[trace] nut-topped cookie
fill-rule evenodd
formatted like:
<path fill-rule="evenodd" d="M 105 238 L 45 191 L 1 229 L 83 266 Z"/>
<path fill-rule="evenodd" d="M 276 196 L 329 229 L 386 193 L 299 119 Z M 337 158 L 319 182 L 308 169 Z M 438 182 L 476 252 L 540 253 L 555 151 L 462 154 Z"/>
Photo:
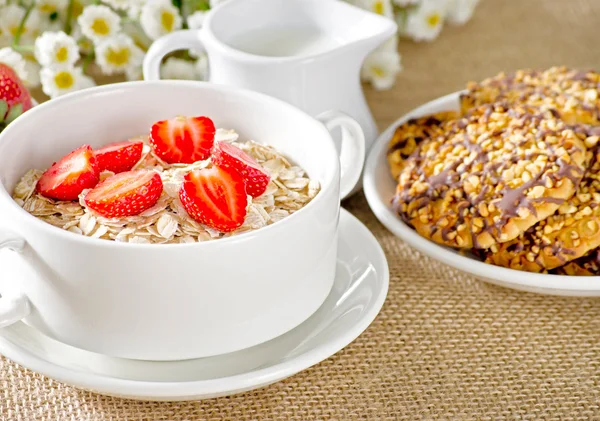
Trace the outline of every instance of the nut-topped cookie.
<path fill-rule="evenodd" d="M 497 103 L 476 108 L 465 117 L 443 123 L 442 134 L 422 142 L 414 153 L 407 159 L 398 179 L 397 191 L 393 201 L 395 210 L 423 236 L 441 244 L 461 248 L 485 248 L 514 239 L 539 221 L 553 214 L 563 202 L 574 194 L 589 161 L 585 142 L 591 143 L 587 132 L 571 128 L 551 113 L 533 113 L 522 107 Z"/>
<path fill-rule="evenodd" d="M 600 276 L 600 250 L 596 249 L 589 254 L 566 264 L 563 266 L 555 269 L 554 273 L 562 275 L 577 276 Z"/>
<path fill-rule="evenodd" d="M 409 120 L 396 129 L 392 138 L 389 143 L 387 158 L 392 176 L 397 179 L 404 165 L 405 160 L 414 152 L 422 141 L 443 133 L 441 130 L 441 124 L 447 121 L 458 117 L 460 113 L 453 111 L 447 111 Z"/>
<path fill-rule="evenodd" d="M 593 161 L 578 187 L 576 194 L 561 205 L 556 213 L 541 221 L 525 233 L 510 242 L 492 246 L 486 258 L 486 262 L 501 266 L 534 272 L 553 269 L 586 255 L 600 246 L 600 151 L 596 151 Z M 594 136 L 587 139 L 597 141 L 599 136 Z"/>
<path fill-rule="evenodd" d="M 565 67 L 554 67 L 544 71 L 528 70 L 520 70 L 512 74 L 501 74 L 478 83 L 470 82 L 467 87 L 467 92 L 461 96 L 461 109 L 464 114 L 474 107 L 502 100 L 511 103 L 526 105 L 548 110 L 554 110 L 562 120 L 569 124 L 580 123 L 596 125 L 600 124 L 600 73 L 592 71 L 578 71 L 569 69 Z"/>

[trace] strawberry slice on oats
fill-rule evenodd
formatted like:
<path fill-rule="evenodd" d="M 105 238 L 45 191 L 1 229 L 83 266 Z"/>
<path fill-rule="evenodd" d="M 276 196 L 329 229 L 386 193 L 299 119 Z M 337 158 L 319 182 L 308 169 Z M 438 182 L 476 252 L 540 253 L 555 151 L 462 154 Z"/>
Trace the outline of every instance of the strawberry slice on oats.
<path fill-rule="evenodd" d="M 247 213 L 248 200 L 244 180 L 240 174 L 230 169 L 214 166 L 208 169 L 195 170 L 185 175 L 180 191 L 180 198 L 183 205 L 190 217 L 199 222 L 222 232 L 229 232 L 235 230 L 243 224 Z"/>
<path fill-rule="evenodd" d="M 209 158 L 214 143 L 215 133 L 216 129 L 211 119 L 207 117 L 184 117 L 180 116 L 172 119 L 157 122 L 151 127 L 150 142 L 154 149 L 155 154 L 164 161 L 170 164 L 180 163 L 189 164 Z"/>
<path fill-rule="evenodd" d="M 265 192 L 270 181 L 270 177 L 266 170 L 253 158 L 237 147 L 231 144 L 224 142 L 217 142 L 214 148 L 212 158 L 214 164 L 222 168 L 230 168 L 236 171 L 244 178 L 246 185 L 246 192 L 250 195 L 255 198 L 261 195 Z"/>
<path fill-rule="evenodd" d="M 43 196 L 54 199 L 68 201 L 72 201 L 77 200 L 80 193 L 86 189 L 92 188 L 99 182 L 99 169 L 92 148 L 88 145 L 84 145 L 70 153 L 55 163 L 47 170 L 43 173 L 36 186 L 36 190 Z"/>
<path fill-rule="evenodd" d="M 160 197 L 163 190 L 163 184 L 160 176 L 157 172 L 145 170 L 135 170 L 116 174 L 102 181 L 93 189 L 88 192 L 84 199 L 86 205 L 95 212 L 103 216 L 110 218 L 130 216 L 137 215 L 154 206 Z"/>
<path fill-rule="evenodd" d="M 112 143 L 95 150 L 95 154 L 98 165 L 100 171 L 110 171 L 116 173 L 130 171 L 141 158 L 143 150 L 143 141 L 139 140 L 135 140 L 133 141 L 125 141 Z"/>

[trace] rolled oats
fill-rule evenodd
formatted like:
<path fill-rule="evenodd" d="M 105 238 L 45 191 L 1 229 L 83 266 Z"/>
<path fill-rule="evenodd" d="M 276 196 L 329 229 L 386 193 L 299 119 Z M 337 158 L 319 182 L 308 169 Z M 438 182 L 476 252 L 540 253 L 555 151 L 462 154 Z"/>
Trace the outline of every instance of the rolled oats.
<path fill-rule="evenodd" d="M 76 234 L 115 241 L 142 244 L 171 244 L 209 241 L 259 229 L 282 220 L 307 204 L 317 195 L 320 189 L 319 181 L 308 178 L 303 169 L 294 165 L 274 148 L 254 142 L 237 142 L 238 136 L 233 130 L 217 129 L 216 141 L 232 142 L 251 156 L 271 174 L 271 180 L 264 194 L 254 199 L 250 197 L 245 222 L 241 227 L 231 233 L 222 233 L 199 223 L 189 217 L 179 199 L 179 189 L 185 175 L 192 170 L 211 167 L 210 160 L 200 161 L 189 165 L 181 164 L 168 165 L 155 155 L 145 139 L 142 157 L 133 169 L 147 169 L 157 171 L 163 182 L 164 190 L 156 205 L 137 216 L 118 218 L 106 218 L 96 214 L 85 205 L 83 198 L 88 191 L 82 192 L 79 202 L 54 201 L 38 194 L 34 189 L 43 172 L 38 170 L 28 171 L 14 189 L 13 198 L 24 209 L 41 220 Z M 100 178 L 105 179 L 113 173 L 103 172 Z"/>

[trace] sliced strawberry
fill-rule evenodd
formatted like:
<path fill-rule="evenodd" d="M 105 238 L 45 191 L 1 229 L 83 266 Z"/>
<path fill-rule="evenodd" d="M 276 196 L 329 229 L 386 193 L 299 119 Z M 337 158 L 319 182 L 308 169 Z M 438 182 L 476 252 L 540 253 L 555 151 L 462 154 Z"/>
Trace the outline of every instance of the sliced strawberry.
<path fill-rule="evenodd" d="M 210 155 L 211 149 L 214 143 L 215 131 L 214 123 L 208 117 L 177 117 L 172 119 L 156 122 L 151 129 L 150 141 L 157 156 L 166 162 L 171 164 L 176 163 L 182 163 L 189 164 L 198 161 L 207 159 Z"/>
<path fill-rule="evenodd" d="M 87 193 L 84 200 L 87 206 L 99 214 L 109 218 L 118 217 L 131 216 L 139 214 L 156 204 L 163 190 L 163 184 L 160 175 L 154 171 L 142 170 L 134 170 L 113 175 L 101 182 L 93 189 Z"/>
<path fill-rule="evenodd" d="M 243 178 L 236 172 L 214 166 L 209 169 L 196 170 L 188 173 L 185 177 L 180 190 L 180 199 L 187 212 L 195 220 L 223 232 L 230 232 L 243 225 L 247 210 L 248 201 Z"/>
<path fill-rule="evenodd" d="M 101 172 L 106 170 L 111 172 L 118 173 L 131 170 L 137 162 L 141 159 L 143 148 L 143 143 L 140 139 L 133 141 L 127 141 L 112 143 L 94 151 L 95 153 L 99 169 Z"/>
<path fill-rule="evenodd" d="M 270 181 L 270 177 L 266 170 L 257 162 L 253 158 L 237 147 L 225 142 L 217 142 L 213 151 L 212 159 L 214 164 L 223 168 L 231 168 L 239 173 L 244 179 L 246 183 L 246 192 L 253 197 L 257 197 L 261 195 L 265 192 Z"/>
<path fill-rule="evenodd" d="M 99 182 L 99 171 L 92 148 L 88 145 L 84 145 L 70 153 L 54 164 L 47 170 L 43 173 L 36 186 L 36 190 L 43 196 L 54 199 L 70 201 L 77 200 L 79 195 L 84 189 L 92 188 Z"/>

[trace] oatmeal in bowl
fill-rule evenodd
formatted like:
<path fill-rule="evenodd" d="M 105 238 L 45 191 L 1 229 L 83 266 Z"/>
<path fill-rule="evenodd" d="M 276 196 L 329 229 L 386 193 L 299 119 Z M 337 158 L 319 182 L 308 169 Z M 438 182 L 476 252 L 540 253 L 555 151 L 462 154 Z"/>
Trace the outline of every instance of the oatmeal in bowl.
<path fill-rule="evenodd" d="M 0 247 L 22 252 L 27 277 L 0 276 L 0 319 L 13 323 L 22 319 L 30 326 L 53 339 L 78 348 L 115 357 L 158 361 L 198 358 L 238 351 L 270 340 L 298 326 L 318 310 L 331 291 L 336 276 L 340 199 L 351 191 L 362 170 L 364 139 L 354 119 L 332 110 L 317 119 L 281 101 L 257 93 L 214 84 L 180 81 L 129 82 L 92 88 L 72 93 L 34 107 L 0 133 L 0 215 L 7 224 L 0 224 Z M 342 126 L 342 154 L 338 153 L 329 130 Z M 24 312 L 3 314 L 4 302 L 19 304 Z M 16 299 L 7 302 L 4 294 L 15 291 Z"/>
<path fill-rule="evenodd" d="M 30 169 L 14 187 L 13 198 L 26 212 L 50 224 L 79 235 L 121 242 L 151 244 L 169 244 L 203 242 L 253 231 L 280 221 L 308 204 L 320 190 L 319 182 L 310 178 L 305 171 L 273 147 L 250 140 L 241 142 L 235 130 L 217 129 L 208 117 L 178 117 L 154 123 L 149 135 L 109 144 L 94 150 L 88 145 L 81 146 L 45 170 Z"/>

